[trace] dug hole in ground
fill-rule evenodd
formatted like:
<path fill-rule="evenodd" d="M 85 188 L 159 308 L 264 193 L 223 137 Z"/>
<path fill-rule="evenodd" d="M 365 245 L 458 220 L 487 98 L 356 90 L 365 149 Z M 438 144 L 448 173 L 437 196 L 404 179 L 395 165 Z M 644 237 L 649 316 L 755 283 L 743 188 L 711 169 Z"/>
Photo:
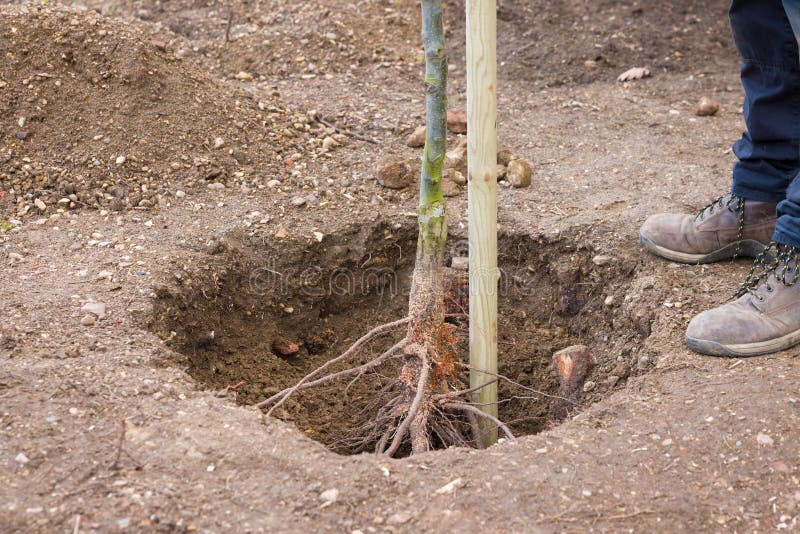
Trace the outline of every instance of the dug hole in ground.
<path fill-rule="evenodd" d="M 535 168 L 531 187 L 500 187 L 500 372 L 525 388 L 502 384 L 500 414 L 519 438 L 485 450 L 455 448 L 397 460 L 352 452 L 347 432 L 367 420 L 371 393 L 382 386 L 382 374 L 300 393 L 271 419 L 247 407 L 295 381 L 371 328 L 404 315 L 415 243 L 416 186 L 388 190 L 377 183 L 375 171 L 391 157 L 413 162 L 420 152 L 405 140 L 422 122 L 418 5 L 411 1 L 348 4 L 318 0 L 270 5 L 133 2 L 0 6 L 0 259 L 0 433 L 0 526 L 6 531 L 403 531 L 493 528 L 512 531 L 760 531 L 796 527 L 799 455 L 797 350 L 746 360 L 711 359 L 691 354 L 681 344 L 685 325 L 695 313 L 725 301 L 750 266 L 746 260 L 707 266 L 675 266 L 643 254 L 635 240 L 639 224 L 653 211 L 695 210 L 729 186 L 730 144 L 742 131 L 736 57 L 725 21 L 726 3 L 673 2 L 657 8 L 633 2 L 502 2 L 499 11 L 499 143 Z M 596 361 L 578 405 L 563 423 L 553 417 L 558 386 L 551 364 L 552 352 L 576 343 L 590 347 Z M 463 2 L 445 1 L 451 60 L 450 107 L 464 108 Z M 466 232 L 466 192 L 455 186 L 448 198 L 448 261 L 462 257 Z M 620 84 L 615 76 L 636 65 L 650 67 L 650 77 Z M 716 115 L 696 116 L 696 105 L 704 95 L 720 104 Z M 462 303 L 456 285 L 451 304 Z"/>

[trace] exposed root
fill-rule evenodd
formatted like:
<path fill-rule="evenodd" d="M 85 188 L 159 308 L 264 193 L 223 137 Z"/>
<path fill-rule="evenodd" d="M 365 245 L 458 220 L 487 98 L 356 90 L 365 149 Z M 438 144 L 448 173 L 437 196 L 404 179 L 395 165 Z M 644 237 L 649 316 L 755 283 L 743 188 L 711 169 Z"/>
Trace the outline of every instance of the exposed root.
<path fill-rule="evenodd" d="M 479 417 L 485 418 L 489 420 L 502 430 L 509 440 L 515 441 L 515 438 L 508 427 L 501 421 L 497 418 L 480 410 L 480 409 L 473 405 L 466 403 L 444 403 L 443 407 L 455 410 L 459 410 L 471 413 Z"/>
<path fill-rule="evenodd" d="M 427 384 L 429 369 L 428 361 L 425 347 L 420 347 L 415 351 L 421 360 L 421 367 L 419 379 L 416 390 L 416 394 L 403 422 L 401 424 L 386 454 L 392 456 L 396 453 L 406 433 L 416 418 L 422 402 Z M 413 434 L 417 434 L 421 431 L 418 427 Z M 412 445 L 415 440 L 412 434 Z M 418 446 L 413 448 L 415 453 Z"/>
<path fill-rule="evenodd" d="M 275 402 L 277 403 L 267 412 L 270 416 L 274 410 L 285 402 L 292 394 L 301 389 L 305 389 L 314 386 L 307 384 L 310 379 L 336 364 L 358 353 L 362 346 L 369 341 L 378 336 L 386 333 L 393 328 L 407 324 L 411 319 L 407 317 L 402 319 L 376 327 L 356 341 L 349 349 L 339 356 L 325 363 L 301 379 L 297 384 L 278 393 L 256 405 L 257 408 L 263 409 Z M 346 375 L 353 374 L 352 372 L 347 372 L 343 375 L 335 373 L 317 381 L 312 384 L 317 385 Z M 395 350 L 396 345 L 378 358 L 386 356 L 388 352 Z"/>

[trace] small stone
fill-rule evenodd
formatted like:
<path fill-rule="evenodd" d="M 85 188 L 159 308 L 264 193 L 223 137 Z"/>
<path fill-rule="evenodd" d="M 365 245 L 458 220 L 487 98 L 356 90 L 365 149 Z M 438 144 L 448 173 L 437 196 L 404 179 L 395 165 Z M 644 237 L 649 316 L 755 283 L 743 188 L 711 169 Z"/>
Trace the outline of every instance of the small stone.
<path fill-rule="evenodd" d="M 29 459 L 24 453 L 20 452 L 15 458 L 15 461 L 20 464 L 23 465 L 27 464 L 30 460 Z"/>
<path fill-rule="evenodd" d="M 771 446 L 774 444 L 774 440 L 769 435 L 762 433 L 758 433 L 756 438 L 759 445 Z"/>
<path fill-rule="evenodd" d="M 399 512 L 390 516 L 385 522 L 389 525 L 401 525 L 407 523 L 412 519 L 412 515 L 408 512 Z"/>
<path fill-rule="evenodd" d="M 324 238 L 324 234 L 323 233 L 318 231 L 314 231 L 313 234 L 314 237 L 317 242 L 322 242 Z"/>
<path fill-rule="evenodd" d="M 280 357 L 295 357 L 299 352 L 300 348 L 298 344 L 282 338 L 274 339 L 271 345 L 271 349 L 274 354 Z"/>
<path fill-rule="evenodd" d="M 235 79 L 242 81 L 252 81 L 254 78 L 253 74 L 250 73 L 245 71 L 240 71 L 235 75 Z"/>
<path fill-rule="evenodd" d="M 615 303 L 615 299 L 614 295 L 609 295 L 605 298 L 604 303 L 604 305 L 609 307 L 614 305 Z"/>
<path fill-rule="evenodd" d="M 458 270 L 464 271 L 468 271 L 469 267 L 469 257 L 453 257 L 451 263 L 451 268 Z"/>
<path fill-rule="evenodd" d="M 123 155 L 121 155 L 116 158 L 115 163 L 117 166 L 124 164 L 126 161 L 126 157 Z"/>
<path fill-rule="evenodd" d="M 457 170 L 453 168 L 448 168 L 443 171 L 443 178 L 451 181 L 459 185 L 464 186 L 467 182 L 466 177 L 462 173 Z"/>
<path fill-rule="evenodd" d="M 507 172 L 508 171 L 507 167 L 499 164 L 498 163 L 495 167 L 495 175 L 497 180 L 500 181 L 504 181 L 506 180 Z"/>
<path fill-rule="evenodd" d="M 214 190 L 218 190 L 225 189 L 225 185 L 223 183 L 219 182 L 211 182 L 213 183 L 209 183 L 207 187 L 210 189 Z"/>
<path fill-rule="evenodd" d="M 14 252 L 9 252 L 8 256 L 12 263 L 15 263 L 20 262 L 23 260 L 23 256 L 21 254 Z"/>
<path fill-rule="evenodd" d="M 223 147 L 225 145 L 225 141 L 224 139 L 220 137 L 216 137 L 214 140 L 213 145 L 214 149 L 218 149 Z"/>
<path fill-rule="evenodd" d="M 463 138 L 459 142 L 457 146 L 446 152 L 444 165 L 446 169 L 453 168 L 465 176 L 467 175 L 467 139 Z"/>
<path fill-rule="evenodd" d="M 532 173 L 532 166 L 525 160 L 517 159 L 509 162 L 506 178 L 515 188 L 527 187 L 531 185 Z"/>
<path fill-rule="evenodd" d="M 80 322 L 82 326 L 92 326 L 96 324 L 96 319 L 95 315 L 91 314 L 86 314 L 81 320 Z"/>
<path fill-rule="evenodd" d="M 269 181 L 267 183 L 267 187 L 272 188 L 274 188 L 282 184 L 281 180 L 273 179 Z"/>
<path fill-rule="evenodd" d="M 301 207 L 306 204 L 307 200 L 305 197 L 295 197 L 291 200 L 291 204 L 296 207 Z"/>
<path fill-rule="evenodd" d="M 465 110 L 452 110 L 447 112 L 447 128 L 451 133 L 462 134 L 467 134 L 467 115 Z"/>
<path fill-rule="evenodd" d="M 40 212 L 44 212 L 47 208 L 46 204 L 40 198 L 36 198 L 34 201 L 35 208 L 36 207 Z"/>
<path fill-rule="evenodd" d="M 457 489 L 462 487 L 466 484 L 461 477 L 455 479 L 443 486 L 436 490 L 435 493 L 439 495 L 453 493 Z"/>
<path fill-rule="evenodd" d="M 499 148 L 497 155 L 497 162 L 499 165 L 508 166 L 513 159 L 513 155 L 511 151 L 507 148 Z"/>
<path fill-rule="evenodd" d="M 183 198 L 187 195 L 186 194 L 185 192 L 181 190 L 177 190 L 174 195 L 178 198 Z"/>
<path fill-rule="evenodd" d="M 586 381 L 584 384 L 583 389 L 583 393 L 587 393 L 595 389 L 596 387 L 596 383 L 592 381 Z"/>
<path fill-rule="evenodd" d="M 606 380 L 606 384 L 611 388 L 615 387 L 618 382 L 619 382 L 620 378 L 619 376 L 615 375 L 609 375 Z"/>
<path fill-rule="evenodd" d="M 285 238 L 289 235 L 286 229 L 283 225 L 279 225 L 274 235 L 275 238 L 281 239 Z"/>
<path fill-rule="evenodd" d="M 322 508 L 330 505 L 337 501 L 339 494 L 339 490 L 335 488 L 331 488 L 322 492 L 318 498 L 323 502 Z"/>
<path fill-rule="evenodd" d="M 600 266 L 604 266 L 610 263 L 613 259 L 611 256 L 607 255 L 595 255 L 592 260 L 595 265 Z"/>
<path fill-rule="evenodd" d="M 377 181 L 381 186 L 392 189 L 402 189 L 409 186 L 417 180 L 416 166 L 412 166 L 409 162 L 401 158 L 394 157 L 379 165 L 377 172 Z"/>
<path fill-rule="evenodd" d="M 709 97 L 702 97 L 697 106 L 695 111 L 696 115 L 701 116 L 713 116 L 719 111 L 720 107 L 719 103 L 713 99 Z"/>
<path fill-rule="evenodd" d="M 456 170 L 451 168 L 452 169 L 444 169 L 442 176 L 442 185 L 443 195 L 446 197 L 455 197 L 460 195 L 463 191 L 463 185 L 466 181 L 461 173 Z"/>
<path fill-rule="evenodd" d="M 106 312 L 106 306 L 104 303 L 94 302 L 87 302 L 82 306 L 81 311 L 87 314 L 91 314 L 95 315 L 100 319 L 104 319 Z"/>
<path fill-rule="evenodd" d="M 407 137 L 406 141 L 406 145 L 413 148 L 420 148 L 424 146 L 426 138 L 426 131 L 427 131 L 425 126 L 419 126 Z"/>
<path fill-rule="evenodd" d="M 330 150 L 335 147 L 339 145 L 339 144 L 336 140 L 331 137 L 326 137 L 323 139 L 322 148 L 325 150 Z"/>
<path fill-rule="evenodd" d="M 641 355 L 638 359 L 637 363 L 637 367 L 641 370 L 645 370 L 650 367 L 651 362 L 650 357 L 647 355 Z"/>

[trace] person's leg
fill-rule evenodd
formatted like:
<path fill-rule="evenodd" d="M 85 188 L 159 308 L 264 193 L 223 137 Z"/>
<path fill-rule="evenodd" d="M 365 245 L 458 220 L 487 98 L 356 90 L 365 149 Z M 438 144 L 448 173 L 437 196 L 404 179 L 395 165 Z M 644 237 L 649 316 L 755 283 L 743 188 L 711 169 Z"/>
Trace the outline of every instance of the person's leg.
<path fill-rule="evenodd" d="M 774 238 L 776 242 L 800 248 L 800 171 L 794 175 L 791 183 L 787 189 L 786 198 L 778 206 L 777 210 L 778 218 Z M 794 31 L 795 39 L 795 49 L 797 49 L 797 43 L 800 39 L 800 0 L 782 0 L 788 22 Z M 793 118 L 796 124 L 800 125 L 800 102 L 795 107 Z M 800 72 L 800 54 L 796 54 L 795 70 Z M 798 100 L 800 100 L 800 89 L 798 92 Z M 796 136 L 800 138 L 800 132 Z"/>
<path fill-rule="evenodd" d="M 735 0 L 731 8 L 731 19 L 735 39 L 743 59 L 742 79 L 746 94 L 744 110 L 748 131 L 733 147 L 740 160 L 734 170 L 734 194 L 781 202 L 777 208 L 778 218 L 770 247 L 756 261 L 741 287 L 737 300 L 699 314 L 691 321 L 686 331 L 686 344 L 694 351 L 709 355 L 746 356 L 776 352 L 800 344 L 800 177 L 797 171 L 797 162 L 800 157 L 800 55 L 795 35 L 800 36 L 800 0 L 769 1 Z"/>
<path fill-rule="evenodd" d="M 739 161 L 734 165 L 732 193 L 746 198 L 768 202 L 779 202 L 785 198 L 787 187 L 800 170 L 800 63 L 797 42 L 789 15 L 796 18 L 797 10 L 784 9 L 784 4 L 797 4 L 778 0 L 733 0 L 729 12 L 733 38 L 741 58 L 741 79 L 745 92 L 743 112 L 747 130 L 733 148 Z"/>
<path fill-rule="evenodd" d="M 640 241 L 647 250 L 668 260 L 690 263 L 706 263 L 743 255 L 757 256 L 773 237 L 776 219 L 776 204 L 786 198 L 787 187 L 800 170 L 800 65 L 797 42 L 792 27 L 793 22 L 800 23 L 800 8 L 793 11 L 791 21 L 781 0 L 733 0 L 729 12 L 734 41 L 741 57 L 741 78 L 745 93 L 743 112 L 747 130 L 733 147 L 738 160 L 734 166 L 731 192 L 696 215 L 664 213 L 650 216 L 640 229 Z M 786 0 L 786 4 L 797 5 L 800 0 Z M 794 206 L 786 206 L 800 212 L 800 202 Z"/>

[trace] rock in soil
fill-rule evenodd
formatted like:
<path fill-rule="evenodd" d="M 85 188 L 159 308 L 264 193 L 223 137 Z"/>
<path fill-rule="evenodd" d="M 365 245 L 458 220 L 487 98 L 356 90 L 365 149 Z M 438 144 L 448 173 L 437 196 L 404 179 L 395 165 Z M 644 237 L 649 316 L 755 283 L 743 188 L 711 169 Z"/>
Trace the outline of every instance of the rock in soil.
<path fill-rule="evenodd" d="M 445 161 L 444 165 L 447 170 L 451 168 L 456 170 L 466 177 L 467 173 L 467 139 L 462 137 L 457 146 L 446 152 Z"/>
<path fill-rule="evenodd" d="M 574 345 L 558 351 L 552 357 L 553 367 L 559 382 L 559 398 L 553 408 L 553 417 L 559 421 L 566 418 L 571 408 L 578 402 L 581 391 L 590 391 L 596 385 L 592 382 L 585 382 L 594 363 L 594 358 L 589 348 L 584 345 Z"/>
<path fill-rule="evenodd" d="M 532 177 L 532 166 L 525 160 L 521 159 L 517 159 L 510 162 L 506 175 L 506 179 L 516 188 L 521 188 L 530 186 Z"/>
<path fill-rule="evenodd" d="M 713 99 L 709 97 L 702 97 L 700 101 L 697 106 L 695 113 L 699 116 L 713 116 L 719 111 L 720 107 L 719 103 Z"/>
<path fill-rule="evenodd" d="M 380 165 L 377 171 L 377 181 L 381 186 L 392 189 L 402 189 L 416 182 L 417 176 L 416 165 L 411 165 L 409 161 L 403 159 L 398 157 L 395 157 Z"/>
<path fill-rule="evenodd" d="M 447 112 L 447 128 L 451 133 L 462 134 L 467 134 L 467 116 L 465 110 L 452 110 Z"/>
<path fill-rule="evenodd" d="M 271 348 L 274 354 L 283 358 L 296 356 L 299 352 L 300 348 L 298 344 L 282 338 L 279 338 L 272 341 Z"/>
<path fill-rule="evenodd" d="M 462 174 L 454 169 L 447 169 L 443 172 L 442 179 L 442 185 L 443 195 L 446 197 L 454 197 L 459 195 L 464 191 L 463 184 L 465 181 Z"/>
<path fill-rule="evenodd" d="M 413 148 L 420 148 L 424 146 L 426 137 L 426 126 L 420 126 L 415 129 L 414 132 L 409 135 L 406 140 L 406 145 Z"/>
<path fill-rule="evenodd" d="M 497 155 L 497 163 L 507 167 L 513 159 L 513 155 L 511 151 L 507 148 L 499 148 Z"/>
<path fill-rule="evenodd" d="M 96 324 L 96 320 L 95 315 L 91 314 L 86 314 L 81 320 L 80 322 L 82 326 L 92 326 Z"/>

